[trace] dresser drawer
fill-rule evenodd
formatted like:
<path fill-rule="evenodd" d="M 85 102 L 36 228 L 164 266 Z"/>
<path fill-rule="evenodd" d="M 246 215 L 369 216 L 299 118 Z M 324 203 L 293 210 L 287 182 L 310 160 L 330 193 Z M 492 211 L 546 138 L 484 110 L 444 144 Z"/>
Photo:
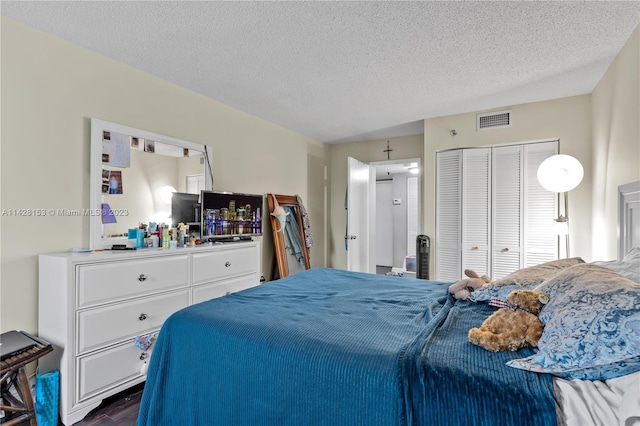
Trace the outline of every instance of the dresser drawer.
<path fill-rule="evenodd" d="M 77 267 L 77 307 L 81 308 L 103 303 L 115 301 L 159 291 L 188 286 L 189 278 L 189 258 L 186 254 L 182 256 L 161 257 L 118 262 L 112 262 L 89 265 L 81 265 Z"/>
<path fill-rule="evenodd" d="M 189 305 L 189 289 L 163 294 L 78 312 L 76 321 L 78 330 L 77 353 L 79 354 L 114 343 L 126 338 L 131 338 L 141 334 L 146 334 L 160 328 L 165 320 L 173 313 Z"/>
<path fill-rule="evenodd" d="M 131 342 L 114 347 L 83 357 L 78 357 L 76 368 L 78 385 L 76 389 L 76 402 L 79 402 L 96 394 L 125 382 L 133 380 L 146 374 L 145 360 L 148 364 L 151 351 L 147 352 L 144 361 L 139 358 L 144 353 Z"/>
<path fill-rule="evenodd" d="M 200 285 L 193 288 L 193 303 L 199 303 L 203 301 L 219 297 L 246 289 L 258 285 L 258 276 L 254 273 L 251 274 L 212 283 Z"/>
<path fill-rule="evenodd" d="M 258 252 L 257 246 L 253 246 L 247 247 L 240 247 L 236 249 L 223 250 L 218 252 L 206 253 L 201 253 L 193 255 L 193 285 L 201 284 L 223 278 L 250 273 L 258 270 Z"/>

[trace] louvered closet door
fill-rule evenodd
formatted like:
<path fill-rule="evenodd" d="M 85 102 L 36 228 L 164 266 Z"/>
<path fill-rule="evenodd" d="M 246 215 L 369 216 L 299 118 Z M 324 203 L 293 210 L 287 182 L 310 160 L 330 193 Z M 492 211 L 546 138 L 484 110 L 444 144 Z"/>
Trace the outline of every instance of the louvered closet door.
<path fill-rule="evenodd" d="M 461 234 L 460 222 L 461 218 L 461 174 L 462 150 L 436 153 L 436 174 L 437 178 L 436 187 L 436 247 L 435 252 L 436 280 L 445 281 L 455 281 L 459 279 L 461 274 L 461 258 L 460 254 Z"/>
<path fill-rule="evenodd" d="M 537 171 L 540 164 L 547 158 L 558 153 L 558 141 L 547 142 L 524 145 L 524 169 L 523 173 L 524 187 L 524 238 L 525 246 L 522 267 L 527 267 L 557 259 L 558 252 L 557 237 L 554 230 L 554 221 L 557 210 L 557 198 L 556 194 L 546 190 L 539 184 L 537 177 Z"/>
<path fill-rule="evenodd" d="M 491 174 L 490 170 L 491 158 L 491 148 L 479 148 L 475 149 L 464 149 L 463 154 L 463 170 L 462 197 L 464 208 L 462 208 L 462 270 L 469 268 L 480 274 L 490 274 L 491 254 L 490 250 L 491 222 Z"/>
<path fill-rule="evenodd" d="M 492 201 L 493 267 L 490 275 L 491 279 L 499 279 L 520 268 L 522 255 L 522 247 L 523 231 L 521 226 L 523 213 L 521 167 L 523 147 L 520 145 L 492 148 Z"/>

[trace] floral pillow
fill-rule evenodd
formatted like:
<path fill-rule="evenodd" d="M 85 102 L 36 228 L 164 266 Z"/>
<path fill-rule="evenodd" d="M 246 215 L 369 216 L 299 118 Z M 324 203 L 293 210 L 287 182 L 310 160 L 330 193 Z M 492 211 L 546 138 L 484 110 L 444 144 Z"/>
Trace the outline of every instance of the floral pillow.
<path fill-rule="evenodd" d="M 550 300 L 538 316 L 545 325 L 544 333 L 538 343 L 538 352 L 530 357 L 509 361 L 506 365 L 536 372 L 549 373 L 567 379 L 604 380 L 617 377 L 640 370 L 640 285 L 609 269 L 593 264 L 580 264 L 563 270 L 534 289 L 549 294 Z"/>
<path fill-rule="evenodd" d="M 544 263 L 516 271 L 500 279 L 495 280 L 474 291 L 469 298 L 471 301 L 486 301 L 494 298 L 498 298 L 506 300 L 506 296 L 512 291 L 526 289 L 532 290 L 537 286 L 560 271 L 577 264 L 584 263 L 583 259 L 579 257 L 560 259 Z"/>

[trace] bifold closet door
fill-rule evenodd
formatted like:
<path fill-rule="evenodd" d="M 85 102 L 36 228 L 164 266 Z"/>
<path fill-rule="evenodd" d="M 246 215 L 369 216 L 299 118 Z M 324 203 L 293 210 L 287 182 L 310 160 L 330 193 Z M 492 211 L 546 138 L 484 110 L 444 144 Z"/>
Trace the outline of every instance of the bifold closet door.
<path fill-rule="evenodd" d="M 492 231 L 493 236 L 492 269 L 490 275 L 491 279 L 499 279 L 520 268 L 521 263 L 523 234 L 521 225 L 523 212 L 522 195 L 521 163 L 523 149 L 522 145 L 515 145 L 492 148 Z"/>
<path fill-rule="evenodd" d="M 492 148 L 492 262 L 493 266 L 490 278 L 495 279 L 501 278 L 516 270 L 557 259 L 557 237 L 554 231 L 554 220 L 557 214 L 557 195 L 544 189 L 537 180 L 537 169 L 544 160 L 558 152 L 558 141 L 553 141 Z"/>
<path fill-rule="evenodd" d="M 523 177 L 524 199 L 523 231 L 524 247 L 522 267 L 528 267 L 557 259 L 558 253 L 557 234 L 555 233 L 554 220 L 557 216 L 557 195 L 543 188 L 537 178 L 537 171 L 540 165 L 545 159 L 558 153 L 558 141 L 534 143 L 524 145 Z"/>
<path fill-rule="evenodd" d="M 462 177 L 462 247 L 462 270 L 471 269 L 480 274 L 490 274 L 491 256 L 491 168 L 491 148 L 475 148 L 463 150 Z"/>
<path fill-rule="evenodd" d="M 542 188 L 537 179 L 537 169 L 544 160 L 558 152 L 558 140 L 492 147 L 460 149 L 436 153 L 436 231 L 435 260 L 437 280 L 456 281 L 462 277 L 464 269 L 472 269 L 493 279 L 499 279 L 519 269 L 552 260 L 557 259 L 557 237 L 554 233 L 553 221 L 557 216 L 557 195 Z"/>
<path fill-rule="evenodd" d="M 440 152 L 436 154 L 436 247 L 435 255 L 436 280 L 445 281 L 457 281 L 461 274 L 461 217 L 462 195 L 461 187 L 462 179 L 462 150 Z"/>

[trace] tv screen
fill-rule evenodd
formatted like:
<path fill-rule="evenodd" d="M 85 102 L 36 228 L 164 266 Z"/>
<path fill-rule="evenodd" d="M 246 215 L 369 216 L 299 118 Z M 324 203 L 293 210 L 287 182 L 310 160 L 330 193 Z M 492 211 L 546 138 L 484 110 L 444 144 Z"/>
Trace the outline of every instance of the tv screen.
<path fill-rule="evenodd" d="M 201 191 L 201 198 L 202 213 L 201 234 L 202 240 L 249 239 L 253 236 L 262 235 L 262 221 L 263 195 L 220 192 L 210 191 Z"/>
<path fill-rule="evenodd" d="M 174 229 L 180 223 L 184 223 L 185 225 L 189 225 L 190 231 L 199 231 L 201 214 L 200 211 L 200 201 L 199 203 L 200 194 L 196 194 L 176 192 L 172 194 L 171 203 L 171 225 Z"/>

